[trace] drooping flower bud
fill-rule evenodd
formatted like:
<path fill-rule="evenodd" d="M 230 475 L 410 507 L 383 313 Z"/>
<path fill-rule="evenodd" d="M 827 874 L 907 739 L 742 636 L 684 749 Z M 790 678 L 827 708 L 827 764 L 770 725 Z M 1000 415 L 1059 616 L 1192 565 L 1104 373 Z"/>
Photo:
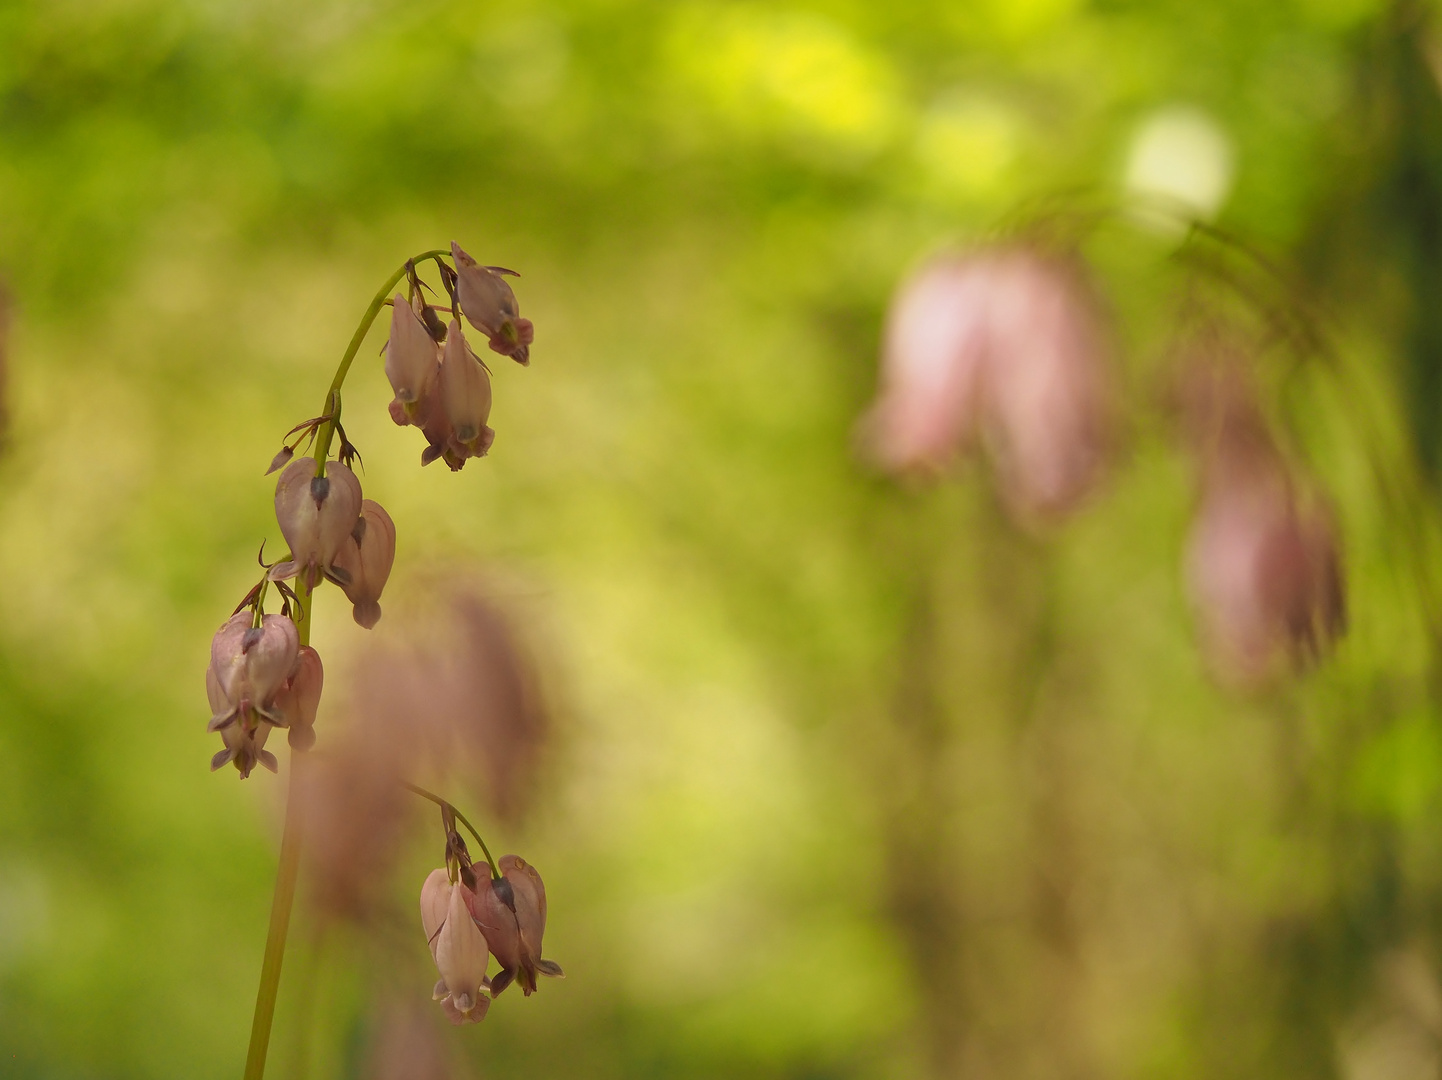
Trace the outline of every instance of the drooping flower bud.
<path fill-rule="evenodd" d="M 336 565 L 348 573 L 350 582 L 342 587 L 353 605 L 353 617 L 358 624 L 368 629 L 374 627 L 382 613 L 378 602 L 392 567 L 395 548 L 395 531 L 393 522 L 387 513 L 378 503 L 368 499 L 362 501 L 362 513 L 336 559 Z"/>
<path fill-rule="evenodd" d="M 485 973 L 489 958 L 485 939 L 472 919 L 468 904 L 471 893 L 463 882 L 451 883 L 446 869 L 432 870 L 423 885 L 420 901 L 422 921 L 432 955 L 441 977 L 433 991 L 452 1023 L 480 1022 L 489 1007 L 489 999 L 480 989 L 488 985 Z"/>
<path fill-rule="evenodd" d="M 300 647 L 292 674 L 277 695 L 275 701 L 276 709 L 283 717 L 288 728 L 288 741 L 293 749 L 307 750 L 315 743 L 314 724 L 324 681 L 323 666 L 316 650 L 307 645 Z"/>
<path fill-rule="evenodd" d="M 452 430 L 452 448 L 464 452 L 465 457 L 482 456 L 491 443 L 495 435 L 486 424 L 492 404 L 492 394 L 489 373 L 467 344 L 460 322 L 453 319 L 449 325 L 440 375 L 441 394 Z"/>
<path fill-rule="evenodd" d="M 529 364 L 529 347 L 534 341 L 534 329 L 531 321 L 520 317 L 514 293 L 503 275 L 515 276 L 515 272 L 498 267 L 481 266 L 453 241 L 451 249 L 458 278 L 457 288 L 462 312 L 474 328 L 487 335 L 491 349 L 524 365 Z"/>
<path fill-rule="evenodd" d="M 1194 363 L 1182 388 L 1182 423 L 1199 461 L 1202 494 L 1189 541 L 1186 563 L 1189 590 L 1198 615 L 1202 643 L 1215 670 L 1228 682 L 1256 686 L 1289 666 L 1297 669 L 1315 660 L 1345 628 L 1346 614 L 1341 562 L 1333 517 L 1321 499 L 1302 497 L 1294 470 L 1290 469 L 1252 398 L 1241 368 L 1234 358 L 1227 362 Z"/>
<path fill-rule="evenodd" d="M 1000 248 L 935 260 L 902 285 L 892 306 L 885 337 L 880 398 L 865 423 L 870 450 L 880 465 L 893 472 L 939 469 L 981 434 L 1005 494 L 1016 515 L 1029 522 L 1064 513 L 1092 488 L 1104 460 L 1111 413 L 1105 342 L 1097 307 L 1073 263 L 1026 248 Z"/>
<path fill-rule="evenodd" d="M 233 718 L 220 731 L 225 746 L 211 758 L 211 772 L 228 763 L 234 763 L 242 778 L 246 778 L 257 764 L 261 764 L 275 772 L 277 764 L 273 755 L 263 749 L 272 726 L 262 718 L 249 723 L 243 718 Z M 218 714 L 229 709 L 229 703 L 220 688 L 220 683 L 213 667 L 209 667 L 206 674 L 207 695 L 213 713 Z"/>
<path fill-rule="evenodd" d="M 985 264 L 973 259 L 947 258 L 930 263 L 900 287 L 888 314 L 883 348 L 880 396 L 867 421 L 870 448 L 879 464 L 890 471 L 935 470 L 946 464 L 974 436 L 984 358 L 987 354 L 987 315 L 991 288 Z"/>
<path fill-rule="evenodd" d="M 212 761 L 213 770 L 233 760 L 244 778 L 257 762 L 274 769 L 274 757 L 262 749 L 271 726 L 282 726 L 288 721 L 276 700 L 296 665 L 299 646 L 297 630 L 290 619 L 281 615 L 264 615 L 261 627 L 253 627 L 250 612 L 240 612 L 230 618 L 214 636 L 206 681 L 212 717 L 207 730 L 220 731 L 226 746 Z"/>
<path fill-rule="evenodd" d="M 274 724 L 283 720 L 273 707 L 274 698 L 294 668 L 299 647 L 298 633 L 293 622 L 283 615 L 264 615 L 261 627 L 253 627 L 251 614 L 244 610 L 227 620 L 213 638 L 210 667 L 215 676 L 217 688 L 226 706 L 225 710 L 216 710 L 210 730 L 218 730 L 235 717 L 253 713 L 266 717 Z"/>
<path fill-rule="evenodd" d="M 565 977 L 561 967 L 553 961 L 542 959 L 542 944 L 547 912 L 544 886 L 538 871 L 518 856 L 506 854 L 497 863 L 503 878 L 498 882 L 478 874 L 476 890 L 467 896 L 474 919 L 502 970 L 491 982 L 492 997 L 496 996 L 515 979 L 527 996 L 536 991 L 536 974 L 559 978 Z"/>
<path fill-rule="evenodd" d="M 325 477 L 316 476 L 316 462 L 312 457 L 295 459 L 282 474 L 276 488 L 275 505 L 279 526 L 290 548 L 290 559 L 273 567 L 269 574 L 274 581 L 298 576 L 307 588 L 314 589 L 325 576 L 345 585 L 350 576 L 344 570 L 336 571 L 333 562 L 359 516 L 362 499 L 360 484 L 350 469 L 335 460 L 327 464 Z"/>
<path fill-rule="evenodd" d="M 442 379 L 438 377 L 436 386 L 423 402 L 417 422 L 427 442 L 427 447 L 422 451 L 421 458 L 422 467 L 442 457 L 453 472 L 463 468 L 465 457 L 457 458 L 453 449 L 453 430 L 446 407 L 442 390 Z"/>
<path fill-rule="evenodd" d="M 1073 508 L 1095 485 L 1106 459 L 1112 415 L 1112 386 L 1106 359 L 1108 347 L 1097 303 L 1075 262 L 1021 250 L 999 256 L 994 274 L 991 313 L 992 335 L 987 370 L 984 433 L 1005 495 L 1014 509 L 1026 520 L 1051 519 Z"/>
<path fill-rule="evenodd" d="M 412 307 L 398 293 L 393 297 L 390 336 L 386 348 L 385 371 L 395 393 L 395 399 L 411 418 L 415 415 L 418 405 L 435 383 L 439 368 L 438 346 Z"/>

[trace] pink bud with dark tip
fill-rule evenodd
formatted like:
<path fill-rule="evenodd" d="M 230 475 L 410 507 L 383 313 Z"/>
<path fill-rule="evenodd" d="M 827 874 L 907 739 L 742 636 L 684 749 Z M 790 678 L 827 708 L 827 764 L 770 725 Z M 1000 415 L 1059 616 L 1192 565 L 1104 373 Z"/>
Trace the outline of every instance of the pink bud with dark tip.
<path fill-rule="evenodd" d="M 470 891 L 462 881 L 452 884 L 445 868 L 431 871 L 423 885 L 420 901 L 423 928 L 434 961 L 441 977 L 435 987 L 434 994 L 453 1024 L 480 1022 L 489 1007 L 489 997 L 480 991 L 489 984 L 485 974 L 489 958 L 485 939 L 470 915 Z"/>
<path fill-rule="evenodd" d="M 385 371 L 395 394 L 395 401 L 399 403 L 408 416 L 413 417 L 422 399 L 429 393 L 437 378 L 439 370 L 439 352 L 435 341 L 411 306 L 398 293 L 393 297 L 390 334 L 385 353 Z"/>
<path fill-rule="evenodd" d="M 359 516 L 362 499 L 360 484 L 350 469 L 336 461 L 328 462 L 325 476 L 316 476 L 316 461 L 307 457 L 294 460 L 282 474 L 276 488 L 275 505 L 278 523 L 290 549 L 290 558 L 270 570 L 272 581 L 298 577 L 308 589 L 313 589 L 327 576 L 342 584 L 349 578 L 345 571 L 335 572 L 334 561 Z"/>
<path fill-rule="evenodd" d="M 499 267 L 481 266 L 453 241 L 451 249 L 458 280 L 457 286 L 462 312 L 473 327 L 486 335 L 492 350 L 512 358 L 523 365 L 529 364 L 529 348 L 535 338 L 532 322 L 519 316 L 517 300 L 504 275 L 516 276 L 515 272 Z"/>
<path fill-rule="evenodd" d="M 487 426 L 492 400 L 490 377 L 486 369 L 470 348 L 459 322 L 453 319 L 449 326 L 441 369 L 440 386 L 446 414 L 452 429 L 452 446 L 467 457 L 483 455 L 494 435 Z"/>
<path fill-rule="evenodd" d="M 537 974 L 558 978 L 565 977 L 559 964 L 542 958 L 542 942 L 547 914 L 545 888 L 535 868 L 516 855 L 505 855 L 497 863 L 503 877 L 498 881 L 482 876 L 483 867 L 477 863 L 478 878 L 475 891 L 467 896 L 471 911 L 502 971 L 491 980 L 493 997 L 514 981 L 519 983 L 527 997 L 537 989 Z"/>
<path fill-rule="evenodd" d="M 353 617 L 358 624 L 368 629 L 374 627 L 381 615 L 379 600 L 393 565 L 395 550 L 395 527 L 389 515 L 378 503 L 367 499 L 362 502 L 362 513 L 350 535 L 342 547 L 335 563 L 349 574 L 350 581 L 342 587 L 353 605 Z"/>

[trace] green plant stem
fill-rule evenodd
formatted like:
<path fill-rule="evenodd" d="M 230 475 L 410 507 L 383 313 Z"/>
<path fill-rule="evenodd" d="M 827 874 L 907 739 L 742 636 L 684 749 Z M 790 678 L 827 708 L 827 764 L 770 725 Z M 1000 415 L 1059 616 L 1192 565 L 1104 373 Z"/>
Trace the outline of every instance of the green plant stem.
<path fill-rule="evenodd" d="M 402 785 L 408 790 L 444 808 L 448 808 L 467 829 L 478 843 L 490 867 L 494 880 L 499 880 L 502 875 L 487 845 L 473 825 L 449 802 L 418 786 L 405 781 L 401 781 Z"/>
<path fill-rule="evenodd" d="M 303 838 L 303 822 L 300 780 L 305 753 L 293 751 L 280 857 L 244 1075 L 244 1080 L 262 1080 L 265 1067 L 289 925 L 296 889 Z M 339 393 L 358 350 L 393 287 L 406 275 L 406 266 L 449 253 L 436 248 L 415 257 L 389 277 L 375 295 L 357 327 L 327 391 L 322 415 L 331 415 L 318 431 L 315 454 L 321 475 L 339 416 Z M 296 623 L 300 645 L 310 644 L 312 590 L 302 587 L 296 591 L 301 604 Z"/>
<path fill-rule="evenodd" d="M 389 277 L 376 293 L 361 320 L 340 363 L 327 393 L 322 415 L 331 415 L 352 362 L 372 324 L 394 288 L 407 273 L 407 265 L 411 265 L 448 254 L 444 249 L 434 249 L 415 256 Z M 319 467 L 323 467 L 333 436 L 338 417 L 333 416 L 320 427 L 317 435 L 315 455 Z"/>
<path fill-rule="evenodd" d="M 277 877 L 272 903 L 268 932 L 244 1076 L 245 1080 L 259 1080 L 263 1077 L 289 923 L 296 889 L 303 836 L 302 815 L 299 811 L 300 776 L 304 754 L 292 753 L 287 807 Z"/>

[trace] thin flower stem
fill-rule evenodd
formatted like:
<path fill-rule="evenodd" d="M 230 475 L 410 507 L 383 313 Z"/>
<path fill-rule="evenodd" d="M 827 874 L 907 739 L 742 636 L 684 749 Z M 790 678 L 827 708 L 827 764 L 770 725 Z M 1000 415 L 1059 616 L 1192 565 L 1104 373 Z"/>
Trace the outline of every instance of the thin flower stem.
<path fill-rule="evenodd" d="M 299 807 L 300 775 L 303 754 L 293 752 L 286 814 L 276 883 L 274 891 L 267 938 L 244 1076 L 244 1080 L 262 1080 L 273 1019 L 286 940 L 297 882 L 303 835 L 303 822 Z"/>
<path fill-rule="evenodd" d="M 263 608 L 269 584 L 268 573 L 260 583 L 253 616 L 253 627 L 259 628 L 262 624 L 263 620 Z"/>
<path fill-rule="evenodd" d="M 454 805 L 425 789 L 405 781 L 401 781 L 402 787 L 444 808 L 448 808 L 467 829 L 479 844 L 491 870 L 493 879 L 500 880 L 502 875 L 488 847 L 476 829 Z"/>
<path fill-rule="evenodd" d="M 375 295 L 360 322 L 340 363 L 327 393 L 322 414 L 332 414 L 332 402 L 338 402 L 338 396 L 353 361 L 369 329 L 394 288 L 406 274 L 406 266 L 448 254 L 444 249 L 434 249 L 416 256 L 391 275 Z M 339 416 L 333 416 L 319 429 L 315 455 L 318 467 L 317 475 L 321 475 Z"/>

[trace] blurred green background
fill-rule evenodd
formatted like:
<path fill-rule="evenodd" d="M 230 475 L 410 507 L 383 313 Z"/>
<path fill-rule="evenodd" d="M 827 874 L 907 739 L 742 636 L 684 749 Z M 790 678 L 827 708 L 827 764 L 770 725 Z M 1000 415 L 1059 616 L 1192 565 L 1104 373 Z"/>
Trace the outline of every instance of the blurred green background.
<path fill-rule="evenodd" d="M 1442 449 L 1442 126 L 1429 7 L 1364 0 L 1012 0 L 860 2 L 56 0 L 0 5 L 0 263 L 11 298 L 0 509 L 0 1076 L 63 1078 L 239 1076 L 278 848 L 284 778 L 210 773 L 203 676 L 210 636 L 255 578 L 259 539 L 278 543 L 265 469 L 286 427 L 318 412 L 332 369 L 373 291 L 405 256 L 457 240 L 482 261 L 518 268 L 520 308 L 537 326 L 530 369 L 495 359 L 494 450 L 458 475 L 418 466 L 419 438 L 390 424 L 375 330 L 347 386 L 346 426 L 399 533 L 387 611 L 403 612 L 447 567 L 482 575 L 528 630 L 556 716 L 522 816 L 502 822 L 456 787 L 495 844 L 538 865 L 551 895 L 547 950 L 569 973 L 528 1000 L 509 992 L 481 1026 L 435 1032 L 454 1075 L 868 1077 L 1435 1077 L 1442 1059 L 1442 635 L 1436 464 Z M 859 463 L 852 432 L 874 392 L 880 326 L 896 281 L 922 257 L 1066 191 L 1105 204 L 1119 192 L 1137 126 L 1173 105 L 1200 110 L 1226 139 L 1234 170 L 1218 223 L 1286 267 L 1333 350 L 1265 369 L 1278 425 L 1339 506 L 1353 625 L 1332 658 L 1304 678 L 1247 695 L 1215 686 L 1199 653 L 1179 571 L 1193 479 L 1153 406 L 1182 267 L 1172 237 L 1112 219 L 1086 242 L 1117 325 L 1131 418 L 1111 479 L 1082 515 L 1040 538 L 1006 524 L 980 467 L 923 488 L 893 485 Z M 433 1076 L 377 1064 L 388 999 L 426 1000 L 432 979 L 413 899 L 441 847 L 421 817 L 387 882 L 394 918 L 327 932 L 302 908 L 283 987 L 270 1076 Z M 341 726 L 348 667 L 366 638 L 341 605 L 320 605 L 316 634 L 329 679 L 318 732 Z"/>

